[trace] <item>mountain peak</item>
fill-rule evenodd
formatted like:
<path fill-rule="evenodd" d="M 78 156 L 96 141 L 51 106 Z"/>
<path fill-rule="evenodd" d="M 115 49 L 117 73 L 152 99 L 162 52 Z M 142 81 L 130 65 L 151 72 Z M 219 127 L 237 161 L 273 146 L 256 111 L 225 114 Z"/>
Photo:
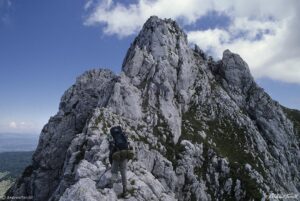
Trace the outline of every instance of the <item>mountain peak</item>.
<path fill-rule="evenodd" d="M 156 37 L 160 36 L 164 40 L 160 40 L 161 45 L 170 45 L 169 41 L 164 39 L 169 37 L 173 38 L 174 37 L 183 37 L 184 40 L 187 44 L 187 37 L 184 31 L 178 26 L 177 22 L 171 19 L 163 19 L 159 18 L 156 16 L 151 16 L 144 24 L 142 29 L 137 37 L 137 45 L 141 45 L 139 46 L 142 47 L 145 45 L 150 45 L 146 43 L 150 41 L 147 40 L 153 40 L 154 39 L 150 37 Z"/>
<path fill-rule="evenodd" d="M 131 70 L 136 71 L 140 69 L 128 69 L 132 67 L 130 61 L 135 57 L 143 57 L 148 56 L 149 59 L 155 61 L 166 60 L 172 52 L 176 54 L 179 52 L 183 52 L 187 49 L 189 49 L 186 35 L 176 22 L 170 19 L 161 19 L 156 16 L 152 16 L 147 20 L 142 29 L 131 45 L 123 62 L 122 70 L 126 73 Z"/>
<path fill-rule="evenodd" d="M 123 71 L 119 77 L 106 70 L 90 70 L 78 78 L 75 84 L 66 91 L 62 98 L 59 111 L 42 130 L 38 146 L 33 156 L 33 164 L 27 167 L 22 176 L 6 194 L 16 196 L 33 196 L 33 201 L 44 200 L 63 201 L 76 200 L 119 200 L 121 184 L 117 183 L 111 188 L 109 184 L 111 176 L 111 166 L 109 162 L 109 147 L 108 136 L 111 126 L 120 124 L 135 148 L 135 159 L 128 161 L 128 200 L 201 200 L 205 201 L 216 200 L 267 200 L 272 193 L 281 194 L 299 194 L 300 190 L 299 182 L 300 178 L 299 166 L 300 162 L 299 134 L 298 127 L 294 127 L 292 121 L 300 125 L 294 113 L 288 110 L 283 111 L 280 105 L 275 102 L 257 85 L 252 77 L 248 66 L 239 55 L 225 49 L 222 60 L 216 62 L 206 58 L 202 51 L 197 46 L 194 51 L 188 45 L 185 33 L 180 29 L 175 21 L 151 16 L 129 49 L 123 63 Z M 287 117 L 286 111 L 294 118 Z"/>
<path fill-rule="evenodd" d="M 145 23 L 141 31 L 142 32 L 146 30 L 144 29 L 149 29 L 153 30 L 154 29 L 161 28 L 160 31 L 161 31 L 165 34 L 167 34 L 166 30 L 162 29 L 164 28 L 168 28 L 169 30 L 169 34 L 180 34 L 186 37 L 186 35 L 182 29 L 179 26 L 176 21 L 173 20 L 169 18 L 170 19 L 162 19 L 156 16 L 151 16 Z"/>

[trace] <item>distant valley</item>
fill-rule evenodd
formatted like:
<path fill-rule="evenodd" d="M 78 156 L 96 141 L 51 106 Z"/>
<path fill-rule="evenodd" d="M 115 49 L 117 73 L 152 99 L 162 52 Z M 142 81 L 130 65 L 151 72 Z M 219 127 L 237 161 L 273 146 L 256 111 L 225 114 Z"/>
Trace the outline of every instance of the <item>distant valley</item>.
<path fill-rule="evenodd" d="M 20 134 L 4 133 L 0 133 L 0 192 L 0 199 L 3 198 L 4 194 L 9 187 L 14 183 L 17 177 L 21 176 L 22 173 L 26 166 L 30 164 L 32 155 L 37 145 L 39 136 L 36 134 Z"/>

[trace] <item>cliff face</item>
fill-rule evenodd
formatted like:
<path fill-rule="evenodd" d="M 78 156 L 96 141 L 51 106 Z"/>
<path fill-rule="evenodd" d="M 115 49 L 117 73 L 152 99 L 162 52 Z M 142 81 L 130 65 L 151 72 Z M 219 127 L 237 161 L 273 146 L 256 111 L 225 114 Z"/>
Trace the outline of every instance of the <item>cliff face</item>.
<path fill-rule="evenodd" d="M 255 82 L 246 63 L 238 55 L 225 50 L 221 61 L 214 61 L 206 56 L 197 46 L 193 50 L 188 44 L 186 35 L 174 21 L 151 17 L 147 22 L 127 52 L 122 68 L 122 73 L 118 76 L 107 70 L 91 70 L 80 76 L 72 87 L 63 94 L 58 113 L 44 127 L 41 133 L 38 147 L 34 154 L 32 164 L 26 168 L 22 176 L 6 195 L 32 195 L 35 200 L 118 200 L 120 194 L 121 184 L 117 184 L 112 188 L 100 189 L 106 184 L 110 174 L 110 166 L 108 160 L 108 143 L 106 138 L 112 125 L 121 125 L 127 132 L 136 150 L 136 158 L 128 163 L 129 196 L 124 200 L 257 200 L 266 198 L 272 193 L 299 193 L 300 185 L 299 112 L 282 107 L 260 88 Z"/>

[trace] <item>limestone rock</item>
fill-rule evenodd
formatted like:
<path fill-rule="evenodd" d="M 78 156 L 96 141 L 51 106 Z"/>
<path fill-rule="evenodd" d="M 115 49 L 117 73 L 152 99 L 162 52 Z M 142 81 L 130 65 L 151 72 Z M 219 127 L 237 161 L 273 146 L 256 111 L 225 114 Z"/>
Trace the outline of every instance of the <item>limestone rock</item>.
<path fill-rule="evenodd" d="M 66 91 L 61 100 L 58 113 L 50 119 L 41 132 L 38 146 L 34 154 L 32 164 L 25 169 L 23 174 L 6 195 L 33 196 L 34 201 L 48 200 L 53 201 L 78 200 L 128 200 L 132 201 L 153 200 L 266 200 L 271 193 L 280 194 L 300 194 L 300 168 L 299 129 L 300 121 L 298 117 L 300 113 L 283 107 L 275 101 L 256 84 L 247 65 L 240 56 L 228 50 L 224 51 L 223 58 L 219 61 L 212 60 L 197 46 L 193 50 L 188 43 L 186 35 L 175 22 L 169 19 L 163 20 L 153 16 L 146 22 L 141 31 L 130 47 L 124 60 L 121 74 L 117 76 L 109 70 L 90 70 L 77 78 L 76 83 Z M 121 185 L 120 181 L 110 187 L 111 167 L 108 158 L 108 140 L 109 128 L 114 125 L 122 125 L 135 149 L 135 158 L 128 162 L 128 197 L 121 197 Z"/>

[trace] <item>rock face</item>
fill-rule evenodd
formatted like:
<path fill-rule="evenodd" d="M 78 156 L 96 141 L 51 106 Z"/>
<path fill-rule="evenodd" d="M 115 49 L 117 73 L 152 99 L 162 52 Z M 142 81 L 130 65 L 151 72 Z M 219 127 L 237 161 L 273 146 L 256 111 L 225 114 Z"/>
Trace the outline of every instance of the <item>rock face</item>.
<path fill-rule="evenodd" d="M 108 70 L 91 70 L 80 76 L 75 83 L 62 97 L 58 113 L 50 119 L 41 132 L 39 143 L 30 166 L 26 168 L 22 176 L 6 194 L 10 196 L 32 196 L 35 201 L 49 200 L 53 201 L 84 200 L 176 200 L 266 200 L 270 194 L 295 194 L 300 200 L 300 152 L 299 145 L 300 116 L 298 111 L 284 108 L 274 101 L 255 82 L 246 63 L 238 55 L 225 50 L 221 61 L 214 61 L 206 56 L 197 45 L 193 50 L 188 44 L 186 35 L 173 20 L 163 20 L 151 16 L 127 52 L 122 68 L 122 73 L 118 76 Z M 117 183 L 111 188 L 103 188 L 110 177 L 110 165 L 108 159 L 108 146 L 107 135 L 112 125 L 122 125 L 134 145 L 136 157 L 128 163 L 129 196 L 120 199 L 121 184 Z"/>

